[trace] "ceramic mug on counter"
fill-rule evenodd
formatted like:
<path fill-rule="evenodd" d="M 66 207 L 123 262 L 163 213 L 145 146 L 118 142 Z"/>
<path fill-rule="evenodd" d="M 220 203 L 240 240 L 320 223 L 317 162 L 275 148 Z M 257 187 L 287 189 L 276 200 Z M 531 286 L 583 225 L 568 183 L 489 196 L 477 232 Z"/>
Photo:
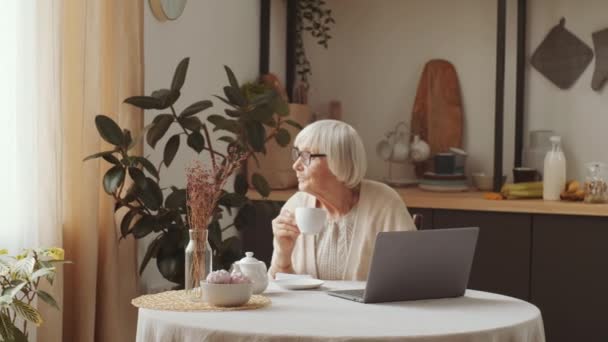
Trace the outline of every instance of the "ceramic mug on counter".
<path fill-rule="evenodd" d="M 434 157 L 434 163 L 435 173 L 440 174 L 453 174 L 455 171 L 455 153 L 443 152 L 445 153 L 437 153 Z"/>
<path fill-rule="evenodd" d="M 539 180 L 539 174 L 537 170 L 533 168 L 525 167 L 517 167 L 513 169 L 513 182 L 516 183 L 530 182 L 534 182 Z"/>

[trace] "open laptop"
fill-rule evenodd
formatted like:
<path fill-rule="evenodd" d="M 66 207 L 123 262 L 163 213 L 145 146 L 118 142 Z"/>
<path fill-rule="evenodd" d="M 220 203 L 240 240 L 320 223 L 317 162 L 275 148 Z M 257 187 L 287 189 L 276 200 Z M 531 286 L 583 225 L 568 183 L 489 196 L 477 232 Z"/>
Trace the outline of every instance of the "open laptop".
<path fill-rule="evenodd" d="M 377 236 L 365 290 L 355 290 L 327 291 L 330 295 L 365 303 L 375 303 L 454 297 L 463 296 L 467 286 L 477 240 L 479 228 L 475 227 L 465 228 L 439 229 L 396 232 L 380 232 Z"/>

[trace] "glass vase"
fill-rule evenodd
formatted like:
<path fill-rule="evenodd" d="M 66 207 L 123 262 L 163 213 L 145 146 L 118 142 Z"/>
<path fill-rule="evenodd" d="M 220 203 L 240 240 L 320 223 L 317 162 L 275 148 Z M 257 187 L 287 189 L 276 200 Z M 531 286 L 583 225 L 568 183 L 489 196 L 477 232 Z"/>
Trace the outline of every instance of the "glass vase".
<path fill-rule="evenodd" d="M 185 288 L 187 296 L 192 300 L 198 301 L 202 299 L 200 281 L 206 279 L 207 275 L 212 271 L 212 250 L 208 241 L 208 233 L 207 229 L 189 229 L 189 235 L 190 239 L 185 251 Z"/>

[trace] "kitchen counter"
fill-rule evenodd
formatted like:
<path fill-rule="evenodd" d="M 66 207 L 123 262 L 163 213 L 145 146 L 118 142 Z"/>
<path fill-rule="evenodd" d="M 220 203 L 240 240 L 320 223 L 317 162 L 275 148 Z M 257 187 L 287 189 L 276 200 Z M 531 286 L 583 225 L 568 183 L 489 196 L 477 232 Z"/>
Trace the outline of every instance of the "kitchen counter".
<path fill-rule="evenodd" d="M 565 215 L 598 216 L 608 216 L 608 204 L 591 204 L 580 202 L 558 201 L 545 201 L 538 199 L 500 200 L 487 200 L 483 198 L 483 193 L 474 191 L 467 192 L 445 193 L 424 191 L 415 187 L 395 188 L 408 207 L 417 208 L 444 209 L 502 212 Z M 277 201 L 285 201 L 295 193 L 296 189 L 274 190 L 266 200 Z M 254 190 L 249 190 L 248 197 L 253 200 L 260 200 L 264 199 Z"/>

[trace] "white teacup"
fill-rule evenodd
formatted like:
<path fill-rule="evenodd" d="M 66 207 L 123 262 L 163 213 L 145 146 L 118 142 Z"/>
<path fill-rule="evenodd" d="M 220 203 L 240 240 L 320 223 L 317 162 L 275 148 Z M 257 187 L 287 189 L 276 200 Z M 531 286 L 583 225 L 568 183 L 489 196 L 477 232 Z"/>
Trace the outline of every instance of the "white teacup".
<path fill-rule="evenodd" d="M 319 208 L 314 208 L 300 207 L 295 209 L 295 213 L 296 223 L 302 234 L 312 235 L 317 234 L 324 228 L 326 221 L 326 210 Z"/>

